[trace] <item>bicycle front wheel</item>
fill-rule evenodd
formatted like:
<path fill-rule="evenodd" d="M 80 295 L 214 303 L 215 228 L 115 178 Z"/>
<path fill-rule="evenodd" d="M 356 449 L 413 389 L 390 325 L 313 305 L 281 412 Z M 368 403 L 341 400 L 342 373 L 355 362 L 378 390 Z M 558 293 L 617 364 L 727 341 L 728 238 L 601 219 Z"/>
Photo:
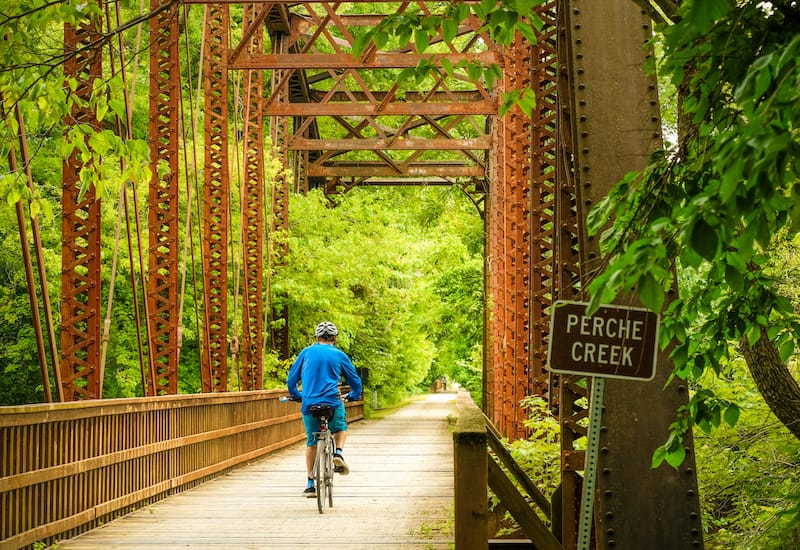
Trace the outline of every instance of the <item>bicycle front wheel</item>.
<path fill-rule="evenodd" d="M 326 438 L 317 441 L 317 451 L 315 463 L 315 473 L 316 495 L 319 514 L 324 513 L 324 505 L 328 488 L 326 478 L 327 463 L 328 447 Z"/>

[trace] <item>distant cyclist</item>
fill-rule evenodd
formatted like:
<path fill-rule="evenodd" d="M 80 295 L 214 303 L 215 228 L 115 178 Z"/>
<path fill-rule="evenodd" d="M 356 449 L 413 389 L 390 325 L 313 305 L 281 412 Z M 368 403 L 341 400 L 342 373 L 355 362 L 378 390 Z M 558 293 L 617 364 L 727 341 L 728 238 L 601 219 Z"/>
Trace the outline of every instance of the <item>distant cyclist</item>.
<path fill-rule="evenodd" d="M 342 452 L 346 438 L 347 425 L 344 405 L 339 396 L 338 382 L 343 375 L 351 390 L 345 398 L 355 400 L 360 398 L 362 390 L 362 382 L 347 354 L 335 347 L 338 330 L 333 323 L 325 321 L 320 323 L 315 330 L 316 343 L 302 350 L 290 368 L 287 379 L 287 385 L 290 396 L 294 399 L 302 399 L 302 413 L 307 436 L 306 459 L 308 480 L 304 495 L 310 498 L 317 496 L 312 475 L 316 456 L 316 450 L 314 432 L 319 430 L 319 421 L 310 414 L 310 409 L 313 405 L 324 404 L 330 405 L 335 412 L 329 423 L 329 428 L 334 436 L 335 446 L 334 465 L 337 472 L 343 475 L 349 474 L 349 468 L 344 459 Z M 298 384 L 301 384 L 302 391 L 298 391 Z"/>

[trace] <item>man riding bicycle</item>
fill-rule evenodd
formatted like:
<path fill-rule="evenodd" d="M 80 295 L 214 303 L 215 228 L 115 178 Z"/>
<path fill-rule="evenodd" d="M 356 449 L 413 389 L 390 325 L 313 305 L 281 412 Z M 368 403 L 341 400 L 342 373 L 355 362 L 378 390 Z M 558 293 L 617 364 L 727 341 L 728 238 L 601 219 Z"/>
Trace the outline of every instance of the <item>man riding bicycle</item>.
<path fill-rule="evenodd" d="M 342 375 L 351 389 L 345 399 L 356 400 L 360 398 L 362 390 L 362 382 L 347 354 L 335 347 L 338 330 L 334 324 L 324 320 L 314 329 L 317 342 L 302 350 L 290 368 L 287 379 L 287 388 L 292 399 L 302 400 L 301 410 L 307 435 L 306 460 L 308 480 L 304 495 L 310 498 L 317 496 L 312 475 L 316 456 L 316 443 L 314 432 L 319 431 L 320 422 L 309 413 L 313 405 L 330 405 L 333 409 L 333 416 L 329 422 L 329 428 L 334 437 L 335 444 L 334 465 L 338 474 L 347 475 L 350 469 L 344 460 L 342 452 L 346 438 L 347 429 L 345 407 L 340 398 L 338 384 Z M 301 384 L 302 391 L 298 391 L 298 384 Z"/>

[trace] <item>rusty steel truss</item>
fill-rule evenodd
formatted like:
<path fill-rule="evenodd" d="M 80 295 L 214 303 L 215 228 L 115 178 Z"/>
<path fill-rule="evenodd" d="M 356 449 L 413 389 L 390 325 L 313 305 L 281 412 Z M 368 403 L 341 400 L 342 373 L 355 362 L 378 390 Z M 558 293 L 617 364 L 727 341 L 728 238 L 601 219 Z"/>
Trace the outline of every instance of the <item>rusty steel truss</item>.
<path fill-rule="evenodd" d="M 375 12 L 371 0 L 353 2 L 276 0 L 251 2 L 184 0 L 205 8 L 203 64 L 204 128 L 202 259 L 204 298 L 201 378 L 203 391 L 227 391 L 231 355 L 241 354 L 241 389 L 262 388 L 265 340 L 283 359 L 290 357 L 287 296 L 274 296 L 266 303 L 268 270 L 288 260 L 289 194 L 319 187 L 330 195 L 369 185 L 458 185 L 479 206 L 485 221 L 485 285 L 484 408 L 495 425 L 511 440 L 528 436 L 523 398 L 543 397 L 559 417 L 562 437 L 560 503 L 563 547 L 574 548 L 582 477 L 586 464 L 583 448 L 591 380 L 577 376 L 553 376 L 546 370 L 550 305 L 557 299 L 580 299 L 599 257 L 599 248 L 585 232 L 585 213 L 625 171 L 639 168 L 661 137 L 655 82 L 640 72 L 650 21 L 631 1 L 550 0 L 536 8 L 544 25 L 535 45 L 519 36 L 508 48 L 495 45 L 474 15 L 463 21 L 450 42 L 438 28 L 421 54 L 410 44 L 372 39 L 356 52 L 356 40 L 388 16 L 431 16 L 441 3 L 418 1 L 379 4 L 395 13 Z M 696 482 L 691 461 L 681 473 L 663 472 L 648 477 L 649 452 L 659 444 L 674 411 L 686 399 L 685 388 L 668 388 L 668 398 L 661 390 L 668 367 L 661 357 L 661 376 L 654 384 L 613 382 L 608 391 L 595 526 L 596 547 L 632 547 L 644 540 L 656 540 L 661 522 L 681 531 L 679 547 L 698 546 Z M 152 0 L 150 8 L 162 10 L 151 23 L 150 137 L 153 172 L 149 197 L 148 334 L 156 381 L 152 393 L 177 393 L 178 368 L 177 269 L 178 255 L 178 8 L 162 0 Z M 99 205 L 92 188 L 81 194 L 76 157 L 64 163 L 62 374 L 67 399 L 100 398 L 98 377 L 100 276 Z M 231 181 L 230 134 L 238 113 L 229 83 L 232 74 L 243 74 L 241 188 L 242 296 L 241 333 L 231 335 L 229 254 Z M 100 35 L 96 27 L 65 30 L 66 74 L 78 80 L 77 96 L 87 97 L 102 68 L 98 50 L 84 48 Z M 530 116 L 517 107 L 499 116 L 502 92 L 534 91 L 537 103 Z M 503 77 L 491 87 L 476 79 L 463 63 L 498 64 Z M 285 169 L 266 180 L 265 150 L 268 146 Z M 71 122 L 95 123 L 90 112 L 75 111 Z M 407 69 L 428 65 L 427 78 L 416 79 Z M 624 517 L 627 509 L 651 518 L 645 522 Z M 633 426 L 629 419 L 644 413 L 654 418 Z M 658 501 L 644 512 L 642 500 Z"/>
<path fill-rule="evenodd" d="M 255 390 L 263 388 L 263 303 L 264 279 L 262 271 L 264 264 L 264 124 L 263 120 L 264 82 L 263 70 L 247 70 L 245 74 L 244 129 L 244 158 L 242 202 L 242 222 L 241 227 L 243 247 L 243 295 L 241 356 L 242 368 L 242 390 Z M 268 11 L 266 6 L 258 7 L 247 3 L 243 13 L 243 30 L 245 35 L 251 35 L 248 46 L 248 52 L 260 52 L 264 46 L 263 35 L 263 18 Z"/>
<path fill-rule="evenodd" d="M 101 397 L 99 362 L 100 357 L 101 299 L 100 276 L 101 261 L 100 248 L 100 201 L 92 184 L 84 190 L 80 175 L 82 164 L 76 151 L 63 164 L 62 213 L 62 248 L 61 355 L 60 366 L 64 400 L 96 399 Z M 64 31 L 65 77 L 74 79 L 77 85 L 73 93 L 79 99 L 65 123 L 68 129 L 82 123 L 99 131 L 99 124 L 92 109 L 87 106 L 95 81 L 102 76 L 102 50 L 90 46 L 101 38 L 99 22 L 88 22 L 78 27 L 67 25 Z"/>
<path fill-rule="evenodd" d="M 228 44 L 230 20 L 228 4 L 207 4 L 205 24 L 204 85 L 204 139 L 203 240 L 204 316 L 205 323 L 204 330 L 205 350 L 201 356 L 202 366 L 201 376 L 204 391 L 226 391 L 228 374 L 228 259 L 229 195 L 230 191 L 228 145 L 229 124 L 228 57 Z"/>
<path fill-rule="evenodd" d="M 155 388 L 150 388 L 148 395 L 177 394 L 178 368 L 178 293 L 178 236 L 179 148 L 178 103 L 180 79 L 178 59 L 178 42 L 173 37 L 179 33 L 177 5 L 172 4 L 157 12 L 150 24 L 150 148 L 152 179 L 149 186 L 148 205 L 149 252 L 147 300 L 149 316 L 148 323 L 149 350 L 155 370 Z M 151 0 L 151 10 L 156 11 L 165 4 L 164 0 Z"/>

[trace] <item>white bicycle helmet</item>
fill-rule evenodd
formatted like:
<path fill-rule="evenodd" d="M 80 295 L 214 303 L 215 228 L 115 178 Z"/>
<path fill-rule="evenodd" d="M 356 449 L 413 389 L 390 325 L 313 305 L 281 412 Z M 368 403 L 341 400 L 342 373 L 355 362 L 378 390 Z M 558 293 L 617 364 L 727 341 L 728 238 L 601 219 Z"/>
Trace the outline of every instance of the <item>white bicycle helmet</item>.
<path fill-rule="evenodd" d="M 329 339 L 337 336 L 339 331 L 335 325 L 331 322 L 327 321 L 323 321 L 316 326 L 315 333 L 315 338 L 318 339 L 322 338 Z"/>

